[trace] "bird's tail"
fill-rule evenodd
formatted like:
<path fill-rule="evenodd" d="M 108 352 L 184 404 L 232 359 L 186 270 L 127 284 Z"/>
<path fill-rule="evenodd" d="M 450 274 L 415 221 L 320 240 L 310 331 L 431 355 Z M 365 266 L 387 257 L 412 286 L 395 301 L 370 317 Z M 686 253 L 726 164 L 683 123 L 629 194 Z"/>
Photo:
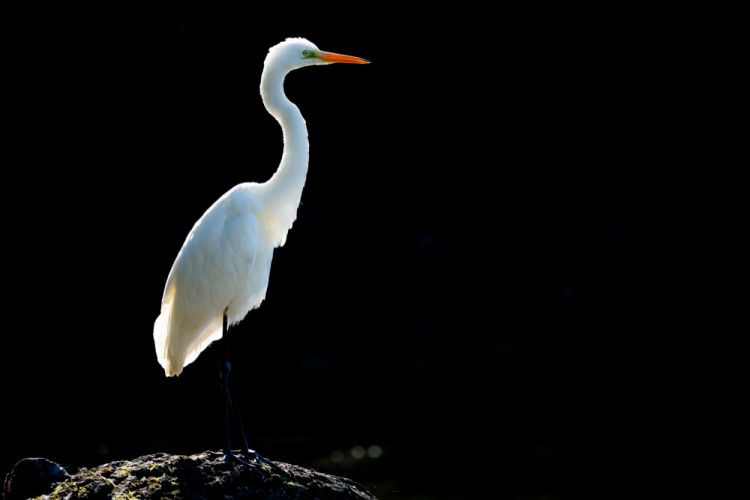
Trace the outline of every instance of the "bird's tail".
<path fill-rule="evenodd" d="M 223 314 L 218 314 L 212 319 L 205 323 L 193 324 L 186 320 L 184 312 L 175 311 L 173 301 L 165 300 L 162 303 L 161 313 L 155 321 L 153 334 L 156 353 L 158 362 L 164 368 L 166 377 L 179 376 L 182 372 L 184 367 L 195 361 L 199 354 L 213 342 L 221 338 L 222 334 L 222 322 Z"/>
<path fill-rule="evenodd" d="M 173 377 L 179 375 L 172 366 L 172 362 L 168 354 L 167 345 L 167 327 L 169 315 L 162 307 L 162 312 L 154 323 L 154 345 L 156 348 L 156 358 L 161 366 L 164 370 L 164 374 L 168 377 Z"/>

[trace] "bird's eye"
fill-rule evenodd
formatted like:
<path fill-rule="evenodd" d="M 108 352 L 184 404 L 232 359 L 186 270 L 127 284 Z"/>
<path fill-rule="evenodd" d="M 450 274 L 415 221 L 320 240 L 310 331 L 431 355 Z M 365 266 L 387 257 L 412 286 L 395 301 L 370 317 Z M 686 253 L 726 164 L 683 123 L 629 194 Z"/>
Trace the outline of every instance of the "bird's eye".
<path fill-rule="evenodd" d="M 302 52 L 303 58 L 310 58 L 314 56 L 314 55 L 313 51 L 309 50 L 303 50 Z"/>

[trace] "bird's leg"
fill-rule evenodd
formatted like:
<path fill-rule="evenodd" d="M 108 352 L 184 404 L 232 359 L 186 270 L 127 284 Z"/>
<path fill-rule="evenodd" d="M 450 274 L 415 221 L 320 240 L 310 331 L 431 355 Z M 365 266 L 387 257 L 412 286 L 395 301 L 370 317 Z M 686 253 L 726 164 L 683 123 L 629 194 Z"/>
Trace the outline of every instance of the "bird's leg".
<path fill-rule="evenodd" d="M 230 432 L 229 400 L 227 379 L 229 370 L 226 352 L 227 318 L 226 313 L 223 318 L 222 345 L 221 347 L 222 355 L 220 370 L 220 380 L 223 399 L 223 411 L 225 422 L 225 430 L 224 434 L 225 442 L 225 451 L 224 460 L 228 460 L 232 457 Z"/>
<path fill-rule="evenodd" d="M 269 465 L 278 473 L 284 475 L 285 473 L 279 468 L 273 462 L 259 454 L 257 451 L 249 448 L 245 433 L 242 419 L 239 410 L 235 393 L 234 386 L 231 376 L 231 364 L 228 370 L 230 374 L 228 378 L 229 388 L 229 394 L 230 404 L 234 412 L 242 438 L 242 443 L 244 447 L 242 450 L 242 454 L 247 458 L 257 462 L 263 462 Z"/>
<path fill-rule="evenodd" d="M 242 453 L 247 456 L 255 451 L 249 449 L 242 418 L 240 413 L 231 372 L 231 362 L 229 358 L 228 347 L 226 350 L 227 381 L 228 387 L 228 398 L 232 413 L 236 419 L 242 440 Z"/>
<path fill-rule="evenodd" d="M 243 447 L 241 451 L 244 456 L 258 463 L 262 462 L 267 464 L 278 474 L 285 476 L 288 474 L 270 460 L 262 456 L 256 451 L 249 448 L 244 427 L 240 413 L 232 377 L 232 371 L 229 345 L 230 339 L 230 331 L 227 324 L 228 320 L 225 313 L 223 319 L 222 348 L 222 363 L 221 378 L 224 400 L 224 411 L 226 423 L 226 444 L 224 460 L 234 460 L 249 466 L 250 462 L 238 456 L 232 451 L 231 444 L 231 414 L 235 417 L 241 434 Z"/>
<path fill-rule="evenodd" d="M 224 460 L 234 460 L 244 464 L 249 464 L 248 462 L 234 454 L 231 447 L 231 429 L 232 425 L 231 412 L 238 413 L 234 395 L 233 386 L 231 379 L 231 362 L 229 354 L 228 319 L 226 313 L 223 316 L 223 328 L 221 341 L 222 363 L 220 374 L 222 390 L 224 402 L 223 406 L 225 422 L 225 449 Z M 241 422 L 240 427 L 244 442 L 245 447 L 243 451 L 247 451 L 247 444 Z"/>

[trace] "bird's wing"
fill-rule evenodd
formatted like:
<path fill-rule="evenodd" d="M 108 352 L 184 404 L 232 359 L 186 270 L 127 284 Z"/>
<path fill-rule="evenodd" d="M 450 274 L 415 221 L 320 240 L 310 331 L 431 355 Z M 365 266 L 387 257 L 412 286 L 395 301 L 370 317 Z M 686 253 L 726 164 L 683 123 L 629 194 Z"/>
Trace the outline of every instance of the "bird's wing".
<path fill-rule="evenodd" d="M 233 189 L 212 205 L 193 227 L 176 258 L 168 278 L 162 302 L 162 312 L 155 325 L 154 337 L 159 360 L 168 375 L 172 372 L 176 375 L 191 362 L 212 342 L 221 338 L 223 314 L 234 301 L 246 294 L 245 285 L 250 282 L 258 250 L 259 237 L 258 206 L 248 194 Z"/>

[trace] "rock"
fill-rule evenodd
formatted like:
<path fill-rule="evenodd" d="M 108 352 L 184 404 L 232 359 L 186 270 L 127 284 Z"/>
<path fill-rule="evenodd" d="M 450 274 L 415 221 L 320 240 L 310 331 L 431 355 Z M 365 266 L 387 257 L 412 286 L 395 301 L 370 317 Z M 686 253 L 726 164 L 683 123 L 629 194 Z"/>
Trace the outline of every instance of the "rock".
<path fill-rule="evenodd" d="M 11 500 L 36 496 L 42 499 L 62 498 L 85 499 L 135 498 L 144 499 L 293 499 L 376 500 L 376 497 L 352 480 L 281 462 L 266 463 L 262 461 L 245 464 L 223 460 L 223 453 L 208 451 L 194 455 L 173 455 L 162 453 L 147 455 L 131 460 L 117 461 L 90 468 L 82 468 L 70 476 L 61 468 L 63 474 L 41 476 L 27 475 L 20 476 L 15 472 L 23 462 L 30 460 L 42 460 L 47 463 L 57 465 L 44 459 L 25 459 L 16 464 L 6 480 L 5 500 Z M 29 465 L 25 464 L 18 471 L 28 469 Z"/>
<path fill-rule="evenodd" d="M 24 499 L 40 495 L 49 492 L 52 485 L 69 477 L 68 472 L 58 464 L 44 458 L 25 458 L 16 463 L 10 473 L 7 474 L 4 484 L 3 493 L 6 500 Z"/>

